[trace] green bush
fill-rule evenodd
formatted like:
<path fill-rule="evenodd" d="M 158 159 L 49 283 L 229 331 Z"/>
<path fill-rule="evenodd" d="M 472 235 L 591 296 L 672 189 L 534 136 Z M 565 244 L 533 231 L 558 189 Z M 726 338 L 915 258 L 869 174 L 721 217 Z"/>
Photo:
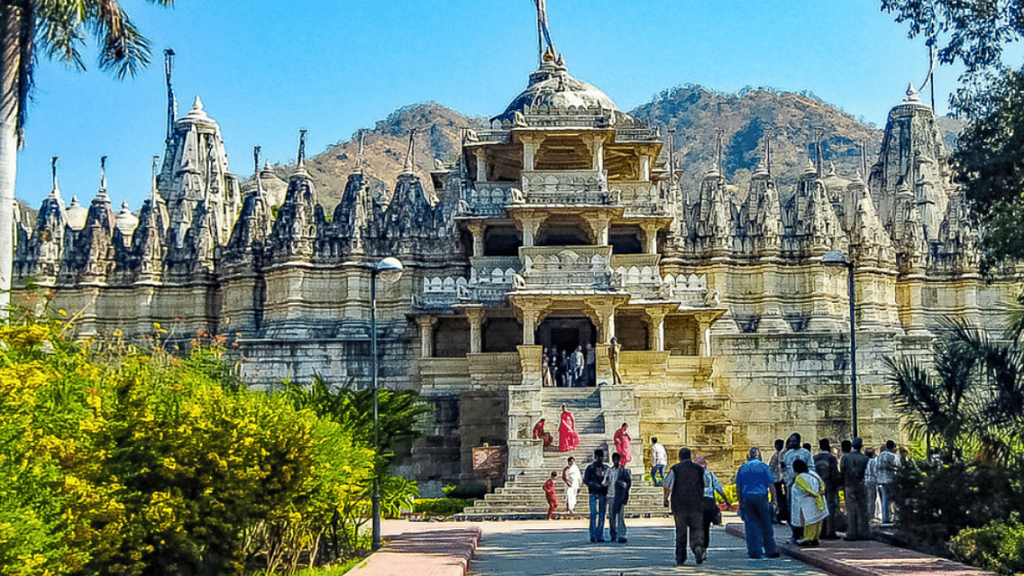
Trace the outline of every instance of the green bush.
<path fill-rule="evenodd" d="M 1019 516 L 1014 514 L 1006 521 L 998 520 L 991 522 L 980 528 L 971 528 L 963 530 L 950 541 L 950 549 L 957 558 L 963 562 L 981 568 L 994 571 L 1002 575 L 1010 576 L 1024 572 L 1024 525 L 1019 520 Z"/>
<path fill-rule="evenodd" d="M 422 514 L 428 516 L 449 516 L 460 513 L 466 508 L 472 505 L 475 500 L 472 499 L 448 498 L 437 498 L 433 499 L 416 499 L 413 503 L 413 513 Z"/>
<path fill-rule="evenodd" d="M 360 541 L 356 529 L 368 516 L 368 490 L 377 458 L 371 448 L 338 423 L 296 407 L 289 397 L 253 392 L 240 385 L 223 362 L 224 340 L 198 333 L 182 356 L 169 355 L 156 341 L 143 345 L 124 342 L 119 331 L 100 341 L 82 342 L 75 338 L 71 324 L 57 315 L 50 321 L 34 321 L 28 316 L 0 328 L 0 574 L 13 576 L 235 574 L 256 560 L 271 570 L 295 571 L 301 558 L 313 564 L 348 555 Z M 389 506 L 407 504 L 413 484 L 393 480 L 386 485 Z M 157 339 L 168 332 L 155 324 Z"/>

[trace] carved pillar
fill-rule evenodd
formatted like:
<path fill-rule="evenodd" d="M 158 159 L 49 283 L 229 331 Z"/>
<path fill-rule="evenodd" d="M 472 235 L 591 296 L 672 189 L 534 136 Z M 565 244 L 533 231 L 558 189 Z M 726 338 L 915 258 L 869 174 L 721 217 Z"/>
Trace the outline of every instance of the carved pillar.
<path fill-rule="evenodd" d="M 615 321 L 614 312 L 616 307 L 614 303 L 588 301 L 586 303 L 593 311 L 596 317 L 596 322 L 599 333 L 599 338 L 598 342 L 606 345 L 615 334 Z"/>
<path fill-rule="evenodd" d="M 712 325 L 721 315 L 721 311 L 710 311 L 706 312 L 699 312 L 695 313 L 695 319 L 698 324 L 698 355 L 702 357 L 708 357 L 712 355 L 711 344 L 710 329 Z"/>
<path fill-rule="evenodd" d="M 523 146 L 523 171 L 530 172 L 535 170 L 535 160 L 536 154 L 539 150 L 540 146 L 544 139 L 544 136 L 539 134 L 533 134 L 529 135 L 525 135 L 520 138 Z"/>
<path fill-rule="evenodd" d="M 599 172 L 603 170 L 603 152 L 604 136 L 595 136 L 585 142 L 592 156 L 592 169 Z"/>
<path fill-rule="evenodd" d="M 437 317 L 427 316 L 421 316 L 416 319 L 420 329 L 421 347 L 421 358 L 429 358 L 433 356 L 433 328 L 437 321 Z"/>
<path fill-rule="evenodd" d="M 484 223 L 481 221 L 470 221 L 467 226 L 468 230 L 471 232 L 473 241 L 473 257 L 481 257 L 485 255 L 484 244 Z"/>
<path fill-rule="evenodd" d="M 477 147 L 474 151 L 476 159 L 477 173 L 476 178 L 476 182 L 483 183 L 487 181 L 487 173 L 486 150 Z"/>
<path fill-rule="evenodd" d="M 534 214 L 523 214 L 520 219 L 520 223 L 522 228 L 523 244 L 524 247 L 530 247 L 534 246 L 535 236 L 539 228 L 542 218 Z"/>
<path fill-rule="evenodd" d="M 664 321 L 666 314 L 665 310 L 657 308 L 645 310 L 648 326 L 648 349 L 654 351 L 664 351 Z"/>
<path fill-rule="evenodd" d="M 540 313 L 540 309 L 530 308 L 525 308 L 523 311 L 523 346 L 535 346 L 535 338 L 536 326 Z"/>
<path fill-rule="evenodd" d="M 485 315 L 484 309 L 480 306 L 468 307 L 464 309 L 465 313 L 470 325 L 470 354 L 480 354 L 482 349 L 481 343 L 482 339 L 482 325 Z"/>
<path fill-rule="evenodd" d="M 595 234 L 595 240 L 594 244 L 598 246 L 607 246 L 609 242 L 609 232 L 610 216 L 606 214 L 601 213 L 597 214 L 594 214 L 589 218 Z"/>
<path fill-rule="evenodd" d="M 641 227 L 644 234 L 644 245 L 643 252 L 646 254 L 653 254 L 657 253 L 657 239 L 658 225 L 653 222 L 642 222 Z"/>
<path fill-rule="evenodd" d="M 639 169 L 639 180 L 645 182 L 650 181 L 650 165 L 651 157 L 645 154 L 640 156 Z"/>

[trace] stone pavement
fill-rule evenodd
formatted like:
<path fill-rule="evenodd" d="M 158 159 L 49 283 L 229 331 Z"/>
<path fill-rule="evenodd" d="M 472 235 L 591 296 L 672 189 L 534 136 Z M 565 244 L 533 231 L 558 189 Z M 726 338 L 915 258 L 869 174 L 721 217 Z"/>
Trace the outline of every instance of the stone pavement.
<path fill-rule="evenodd" d="M 721 527 L 713 528 L 711 537 L 712 545 L 706 562 L 698 568 L 691 558 L 685 566 L 674 567 L 674 530 L 671 519 L 651 519 L 627 521 L 629 544 L 589 544 L 586 520 L 488 522 L 479 524 L 484 530 L 476 556 L 469 567 L 472 576 L 535 576 L 578 573 L 599 576 L 681 574 L 710 574 L 726 576 L 750 576 L 763 575 L 810 576 L 824 573 L 787 558 L 754 561 L 747 558 L 743 541 L 727 535 Z"/>
<path fill-rule="evenodd" d="M 418 529 L 388 536 L 384 548 L 353 568 L 349 573 L 358 576 L 464 576 L 480 537 L 481 531 L 479 527 L 466 527 L 452 528 L 450 524 L 444 525 L 423 523 L 438 529 L 430 530 Z"/>
<path fill-rule="evenodd" d="M 776 539 L 782 553 L 837 576 L 909 576 L 926 574 L 930 576 L 992 576 L 994 573 L 966 566 L 962 564 L 876 541 L 847 542 L 842 540 L 822 541 L 819 548 L 803 548 L 790 544 L 784 544 L 791 536 L 790 530 L 783 526 L 776 526 Z M 727 532 L 741 538 L 744 532 L 743 523 L 729 523 L 726 527 Z"/>

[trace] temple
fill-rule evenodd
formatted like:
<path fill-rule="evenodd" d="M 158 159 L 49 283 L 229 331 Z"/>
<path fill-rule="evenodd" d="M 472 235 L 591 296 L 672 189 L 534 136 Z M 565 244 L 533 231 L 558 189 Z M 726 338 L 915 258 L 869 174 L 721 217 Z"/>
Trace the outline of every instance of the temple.
<path fill-rule="evenodd" d="M 846 272 L 822 265 L 825 253 L 840 250 L 854 265 L 861 435 L 871 444 L 901 435 L 901 421 L 890 401 L 883 358 L 897 354 L 925 354 L 944 317 L 958 318 L 995 329 L 1001 326 L 1000 303 L 1012 296 L 1015 270 L 996 270 L 983 277 L 963 197 L 955 186 L 933 112 L 912 89 L 890 113 L 880 154 L 859 173 L 844 179 L 814 153 L 795 188 L 778 189 L 773 178 L 769 135 L 743 201 L 732 199 L 720 161 L 709 166 L 695 190 L 680 184 L 669 133 L 624 114 L 601 90 L 570 75 L 565 58 L 542 40 L 540 63 L 521 93 L 483 129 L 464 129 L 461 156 L 430 173 L 433 196 L 413 169 L 411 138 L 404 170 L 390 195 L 371 195 L 363 168 L 350 175 L 341 200 L 329 217 L 306 166 L 303 144 L 287 183 L 255 163 L 250 185 L 230 172 L 220 129 L 198 98 L 187 113 L 171 122 L 162 163 L 155 163 L 152 190 L 137 215 L 125 207 L 115 214 L 104 177 L 88 208 L 62 199 L 57 176 L 35 222 L 20 226 L 15 267 L 16 299 L 26 306 L 31 286 L 54 291 L 53 306 L 81 313 L 79 329 L 84 336 L 120 329 L 129 336 L 151 335 L 156 321 L 183 339 L 200 329 L 230 337 L 245 380 L 269 388 L 286 379 L 305 383 L 318 374 L 334 384 L 370 384 L 370 268 L 383 257 L 397 256 L 407 269 L 399 283 L 378 286 L 378 330 L 384 386 L 416 389 L 435 406 L 424 437 L 401 454 L 398 470 L 419 480 L 425 492 L 474 478 L 473 447 L 504 447 L 503 483 L 510 487 L 562 466 L 563 454 L 545 452 L 531 430 L 542 416 L 555 434 L 562 404 L 576 412 L 580 459 L 626 422 L 633 437 L 631 466 L 640 471 L 652 435 L 672 453 L 684 444 L 709 457 L 712 468 L 728 478 L 749 449 L 799 430 L 807 439 L 849 437 L 851 430 L 849 299 Z M 595 349 L 594 386 L 542 387 L 543 350 L 570 350 L 589 344 Z M 622 345 L 617 366 L 624 383 L 613 385 L 612 336 Z"/>

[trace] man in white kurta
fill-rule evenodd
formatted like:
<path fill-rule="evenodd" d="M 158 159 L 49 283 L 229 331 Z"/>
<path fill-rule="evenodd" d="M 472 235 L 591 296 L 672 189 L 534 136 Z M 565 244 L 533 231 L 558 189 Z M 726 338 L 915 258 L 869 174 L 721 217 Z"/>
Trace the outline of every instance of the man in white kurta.
<path fill-rule="evenodd" d="M 566 485 L 566 498 L 568 513 L 573 516 L 577 501 L 577 497 L 582 481 L 582 475 L 573 457 L 569 457 L 567 466 L 563 469 L 562 478 Z"/>

